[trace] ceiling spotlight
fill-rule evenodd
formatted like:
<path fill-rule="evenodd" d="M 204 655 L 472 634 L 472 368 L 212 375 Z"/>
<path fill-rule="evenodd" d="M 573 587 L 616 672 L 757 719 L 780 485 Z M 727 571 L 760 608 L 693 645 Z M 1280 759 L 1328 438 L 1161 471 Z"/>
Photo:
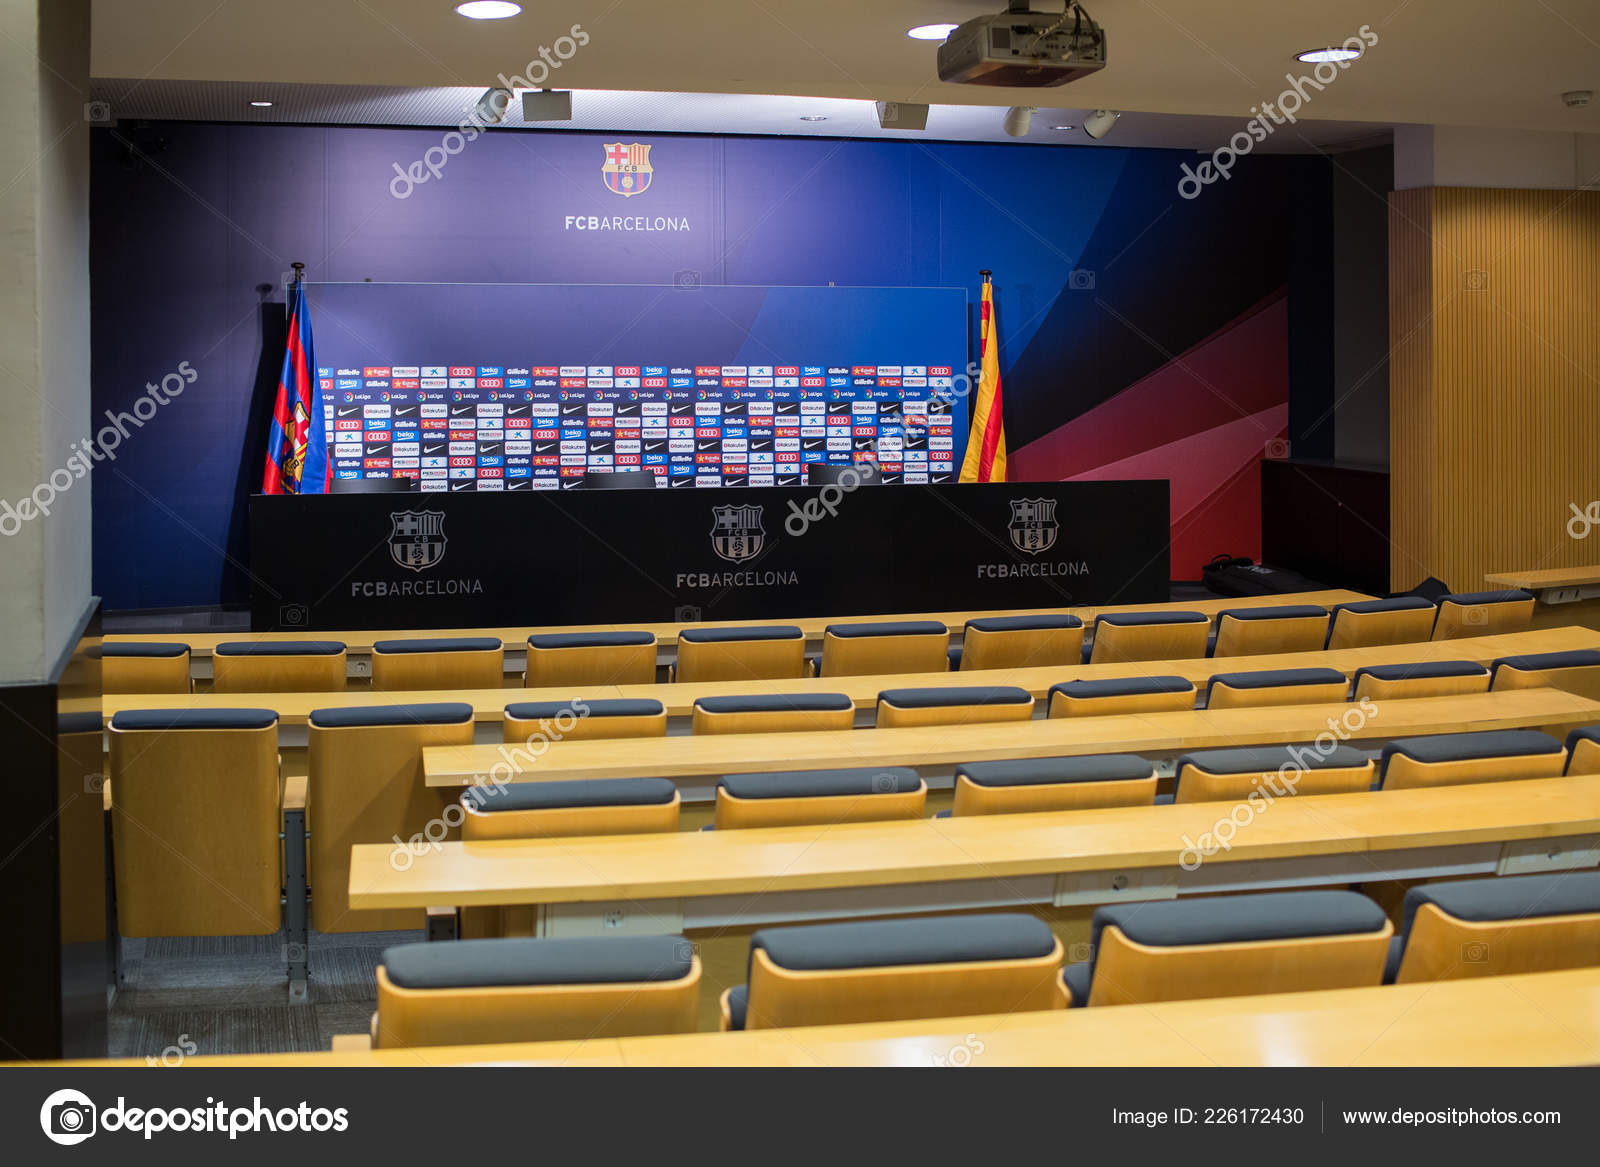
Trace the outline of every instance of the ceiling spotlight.
<path fill-rule="evenodd" d="M 483 122 L 489 125 L 497 125 L 505 120 L 516 95 L 511 90 L 500 87 L 491 87 L 479 98 L 476 107 L 476 113 Z"/>
<path fill-rule="evenodd" d="M 910 38 L 927 41 L 944 41 L 950 33 L 959 26 L 954 23 L 936 23 L 914 27 L 908 30 L 906 34 Z"/>
<path fill-rule="evenodd" d="M 1308 50 L 1296 54 L 1296 60 L 1307 63 L 1342 62 L 1357 59 L 1362 55 L 1362 49 L 1347 45 L 1338 47 L 1327 47 Z"/>
<path fill-rule="evenodd" d="M 799 120 L 812 123 L 821 122 L 828 120 L 826 115 L 801 115 Z"/>
<path fill-rule="evenodd" d="M 264 100 L 253 100 L 249 102 L 250 106 L 257 108 L 270 108 L 273 104 L 273 102 Z"/>
<path fill-rule="evenodd" d="M 506 0 L 470 0 L 456 5 L 455 12 L 464 17 L 476 20 L 494 20 L 508 18 L 519 14 L 522 10 L 520 5 Z"/>
<path fill-rule="evenodd" d="M 1593 98 L 1593 92 L 1589 90 L 1566 91 L 1562 95 L 1563 104 L 1570 108 L 1585 108 L 1590 104 Z"/>
<path fill-rule="evenodd" d="M 1102 109 L 1095 111 L 1082 120 L 1082 128 L 1090 137 L 1097 140 L 1102 139 L 1112 130 L 1120 116 L 1120 112 Z"/>
<path fill-rule="evenodd" d="M 1036 107 L 1026 106 L 1013 106 L 1008 109 L 1004 119 L 1003 126 L 1004 132 L 1010 136 L 1019 138 L 1026 136 L 1030 128 L 1032 115 L 1036 112 Z"/>

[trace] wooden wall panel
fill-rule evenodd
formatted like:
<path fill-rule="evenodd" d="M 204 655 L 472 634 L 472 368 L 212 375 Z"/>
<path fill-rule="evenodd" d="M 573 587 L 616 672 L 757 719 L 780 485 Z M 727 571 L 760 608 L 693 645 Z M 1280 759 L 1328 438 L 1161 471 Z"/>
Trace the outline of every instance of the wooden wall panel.
<path fill-rule="evenodd" d="M 1393 587 L 1406 589 L 1431 573 L 1460 591 L 1480 589 L 1486 572 L 1600 563 L 1600 533 L 1577 541 L 1566 532 L 1572 503 L 1584 508 L 1600 491 L 1600 192 L 1461 188 L 1428 188 L 1391 193 L 1391 438 L 1393 469 Z"/>

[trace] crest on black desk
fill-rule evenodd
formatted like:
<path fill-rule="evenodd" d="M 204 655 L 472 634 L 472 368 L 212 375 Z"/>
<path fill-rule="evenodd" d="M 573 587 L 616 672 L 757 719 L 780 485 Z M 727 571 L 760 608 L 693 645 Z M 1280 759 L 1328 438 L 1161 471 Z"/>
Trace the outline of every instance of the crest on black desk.
<path fill-rule="evenodd" d="M 713 550 L 720 557 L 731 562 L 741 562 L 759 555 L 764 545 L 765 535 L 762 520 L 762 505 L 733 504 L 713 507 L 714 525 L 711 532 Z"/>
<path fill-rule="evenodd" d="M 1040 554 L 1054 545 L 1058 534 L 1056 515 L 1057 499 L 1010 499 L 1011 517 L 1008 529 L 1011 540 L 1017 550 L 1034 555 Z"/>
<path fill-rule="evenodd" d="M 447 539 L 443 532 L 444 513 L 433 511 L 402 511 L 391 513 L 392 530 L 388 540 L 391 556 L 397 565 L 415 571 L 425 570 L 439 563 L 444 555 Z"/>

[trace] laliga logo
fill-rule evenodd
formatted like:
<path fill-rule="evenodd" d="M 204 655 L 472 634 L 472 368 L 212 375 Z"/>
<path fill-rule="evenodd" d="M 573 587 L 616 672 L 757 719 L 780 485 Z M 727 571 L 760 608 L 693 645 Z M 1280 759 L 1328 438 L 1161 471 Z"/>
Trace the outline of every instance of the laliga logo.
<path fill-rule="evenodd" d="M 41 1107 L 40 1121 L 44 1134 L 54 1143 L 69 1146 L 79 1144 L 95 1134 L 97 1127 L 97 1107 L 87 1096 L 77 1090 L 63 1089 L 50 1094 Z"/>

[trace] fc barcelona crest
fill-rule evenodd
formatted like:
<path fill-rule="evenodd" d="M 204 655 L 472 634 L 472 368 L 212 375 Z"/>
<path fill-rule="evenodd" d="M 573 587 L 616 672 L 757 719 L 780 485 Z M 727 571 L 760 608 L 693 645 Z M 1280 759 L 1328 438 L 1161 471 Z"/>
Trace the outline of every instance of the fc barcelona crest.
<path fill-rule="evenodd" d="M 1057 503 L 1056 499 L 1011 499 L 1010 503 L 1012 512 L 1008 530 L 1012 542 L 1017 550 L 1034 556 L 1054 546 L 1058 533 L 1058 525 L 1055 514 Z"/>
<path fill-rule="evenodd" d="M 403 511 L 391 513 L 392 530 L 388 541 L 392 559 L 397 565 L 415 571 L 421 571 L 440 563 L 448 541 L 443 532 L 444 513 L 433 511 Z"/>
<path fill-rule="evenodd" d="M 712 547 L 716 554 L 725 560 L 737 563 L 757 556 L 763 550 L 765 535 L 761 520 L 763 507 L 759 505 L 727 505 L 713 507 L 714 525 L 711 532 Z"/>
<path fill-rule="evenodd" d="M 620 143 L 604 143 L 605 160 L 602 171 L 605 184 L 612 192 L 628 197 L 642 193 L 650 187 L 653 171 L 649 158 L 651 146 L 637 143 L 627 144 Z"/>

